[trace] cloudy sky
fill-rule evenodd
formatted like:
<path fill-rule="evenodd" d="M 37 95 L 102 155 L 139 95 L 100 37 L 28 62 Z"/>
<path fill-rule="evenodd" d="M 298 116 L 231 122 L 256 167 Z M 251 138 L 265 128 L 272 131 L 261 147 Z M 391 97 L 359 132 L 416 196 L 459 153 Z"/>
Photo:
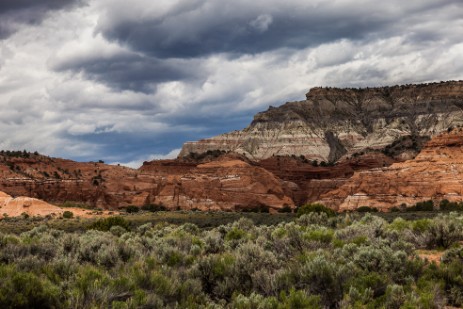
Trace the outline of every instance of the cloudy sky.
<path fill-rule="evenodd" d="M 81 161 L 98 160 L 136 165 L 143 160 L 175 156 L 184 141 L 195 140 L 246 127 L 256 112 L 294 100 L 301 100 L 312 86 L 373 86 L 405 83 L 463 79 L 463 0 L 284 0 L 130 0 L 0 0 L 0 149 L 25 149 Z"/>

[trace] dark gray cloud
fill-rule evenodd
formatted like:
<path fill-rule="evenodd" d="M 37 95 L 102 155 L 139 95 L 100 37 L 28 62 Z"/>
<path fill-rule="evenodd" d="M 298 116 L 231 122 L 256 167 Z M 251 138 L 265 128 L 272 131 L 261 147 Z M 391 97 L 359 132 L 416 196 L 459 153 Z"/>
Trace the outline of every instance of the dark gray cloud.
<path fill-rule="evenodd" d="M 389 31 L 389 35 L 406 31 L 408 22 L 413 23 L 412 19 L 428 14 L 434 14 L 440 9 L 451 6 L 462 8 L 460 0 L 427 1 L 404 3 L 395 1 L 380 3 L 376 1 L 364 1 L 360 4 L 354 1 L 335 4 L 330 2 L 310 1 L 256 1 L 255 5 L 245 1 L 237 1 L 230 5 L 220 1 L 204 0 L 200 1 L 178 1 L 161 13 L 153 10 L 151 16 L 149 10 L 136 14 L 127 15 L 121 19 L 121 10 L 126 9 L 117 2 L 106 10 L 106 14 L 100 19 L 98 30 L 107 38 L 129 46 L 134 49 L 160 58 L 181 57 L 195 57 L 217 53 L 259 53 L 284 47 L 299 49 L 341 39 L 358 40 L 384 36 Z M 137 1 L 137 5 L 145 5 L 149 8 L 149 1 Z M 401 25 L 401 29 L 396 28 L 397 23 Z"/>
<path fill-rule="evenodd" d="M 82 4 L 85 0 L 0 0 L 0 39 L 4 39 L 13 33 L 24 24 L 37 24 L 41 22 L 48 12 L 71 7 Z"/>
<path fill-rule="evenodd" d="M 404 36 L 414 44 L 439 44 L 443 36 L 441 30 L 436 27 L 423 25 L 422 21 L 428 14 L 462 17 L 462 2 L 457 0 L 445 0 L 438 2 L 429 0 L 409 2 L 400 6 L 398 1 L 381 3 L 366 1 L 361 5 L 349 1 L 339 4 L 321 1 L 308 1 L 291 0 L 283 2 L 274 0 L 256 2 L 240 1 L 229 4 L 214 0 L 176 1 L 154 3 L 148 0 L 135 0 L 128 5 L 125 0 L 103 2 L 95 33 L 100 33 L 107 39 L 132 49 L 133 53 L 116 53 L 108 57 L 100 55 L 98 51 L 73 59 L 65 59 L 53 67 L 55 70 L 82 73 L 89 79 L 103 83 L 117 90 L 131 90 L 152 94 L 159 83 L 174 81 L 195 82 L 198 86 L 208 77 L 203 59 L 222 53 L 231 59 L 282 49 L 300 50 L 342 40 L 362 42 L 385 39 L 399 35 Z M 352 59 L 353 53 L 335 57 L 330 49 L 329 57 L 319 56 L 317 60 L 321 66 L 338 64 Z M 286 58 L 292 52 L 286 52 L 281 55 Z"/>
<path fill-rule="evenodd" d="M 13 11 L 17 11 L 33 9 L 36 10 L 44 10 L 59 9 L 69 5 L 70 4 L 79 2 L 75 0 L 18 0 L 2 0 L 0 3 L 0 14 Z"/>
<path fill-rule="evenodd" d="M 88 79 L 99 81 L 117 90 L 130 90 L 138 92 L 153 93 L 158 83 L 173 81 L 183 81 L 195 79 L 199 79 L 204 74 L 198 67 L 179 59 L 163 60 L 138 54 L 129 53 L 111 55 L 111 57 L 104 57 L 98 54 L 91 54 L 85 57 L 81 57 L 77 59 L 68 59 L 60 63 L 55 64 L 53 68 L 58 71 L 70 71 L 76 73 L 83 73 Z"/>
<path fill-rule="evenodd" d="M 161 58 L 167 58 L 176 57 L 181 58 L 198 57 L 218 53 L 245 53 L 254 54 L 284 47 L 297 49 L 343 38 L 359 39 L 371 32 L 381 27 L 382 22 L 374 20 L 367 24 L 354 17 L 342 25 L 334 16 L 326 21 L 316 16 L 305 16 L 301 11 L 295 16 L 288 16 L 289 12 L 279 12 L 274 15 L 257 13 L 252 15 L 244 11 L 234 16 L 224 16 L 212 18 L 212 13 L 221 15 L 219 10 L 192 16 L 172 15 L 156 19 L 144 21 L 135 20 L 125 21 L 112 20 L 108 22 L 100 29 L 106 38 L 125 44 L 136 50 Z M 210 23 L 204 23 L 209 19 Z"/>

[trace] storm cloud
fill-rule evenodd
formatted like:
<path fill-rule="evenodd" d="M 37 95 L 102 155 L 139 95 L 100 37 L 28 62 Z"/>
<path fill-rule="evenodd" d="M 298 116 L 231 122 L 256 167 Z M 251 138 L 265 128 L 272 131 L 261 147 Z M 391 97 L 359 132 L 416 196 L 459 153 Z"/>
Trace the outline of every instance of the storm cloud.
<path fill-rule="evenodd" d="M 227 1 L 211 0 L 81 0 L 17 1 L 0 1 L 0 148 L 37 150 L 46 154 L 81 160 L 103 159 L 107 162 L 128 163 L 133 166 L 144 160 L 174 156 L 184 141 L 207 137 L 245 127 L 256 112 L 293 100 L 303 99 L 305 93 L 313 86 L 338 86 L 361 87 L 463 79 L 463 4 L 460 0 L 358 1 L 286 0 Z"/>
<path fill-rule="evenodd" d="M 74 60 L 69 59 L 65 62 L 54 66 L 55 70 L 61 71 L 82 72 L 89 79 L 102 82 L 117 90 L 131 90 L 141 92 L 151 92 L 155 89 L 157 84 L 170 81 L 186 81 L 199 78 L 198 68 L 194 69 L 191 65 L 192 63 L 178 59 L 173 59 L 163 60 L 144 55 L 132 53 L 125 53 L 111 56 L 110 58 L 105 57 L 101 57 L 97 54 L 89 55 L 88 57 Z"/>
<path fill-rule="evenodd" d="M 414 27 L 407 29 L 407 22 L 420 18 L 427 14 L 436 14 L 442 9 L 462 9 L 461 1 L 451 0 L 437 1 L 335 1 L 261 0 L 251 1 L 239 0 L 232 3 L 214 0 L 178 1 L 160 1 L 161 3 L 144 0 L 135 1 L 139 9 L 132 10 L 130 14 L 123 15 L 127 8 L 126 1 L 111 1 L 112 5 L 107 7 L 99 20 L 97 30 L 110 40 L 115 40 L 132 48 L 161 58 L 180 57 L 195 57 L 217 53 L 259 53 L 284 47 L 298 49 L 321 44 L 341 39 L 358 40 L 365 40 L 386 35 L 390 36 L 404 31 L 412 33 Z"/>
<path fill-rule="evenodd" d="M 7 37 L 19 29 L 24 24 L 31 25 L 40 23 L 50 11 L 55 11 L 57 10 L 75 7 L 82 4 L 83 0 L 39 0 L 41 1 L 33 0 L 2 0 L 0 3 L 0 39 Z"/>

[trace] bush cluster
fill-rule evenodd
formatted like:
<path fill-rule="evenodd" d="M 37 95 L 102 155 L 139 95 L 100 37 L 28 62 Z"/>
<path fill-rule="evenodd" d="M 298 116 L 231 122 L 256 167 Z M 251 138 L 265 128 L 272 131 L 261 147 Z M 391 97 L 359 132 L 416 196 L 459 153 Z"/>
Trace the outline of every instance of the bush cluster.
<path fill-rule="evenodd" d="M 357 212 L 378 212 L 378 209 L 374 207 L 365 206 L 361 206 L 356 209 Z"/>
<path fill-rule="evenodd" d="M 103 231 L 109 231 L 112 227 L 117 226 L 122 227 L 120 228 L 128 229 L 129 227 L 129 222 L 122 217 L 116 216 L 112 217 L 109 217 L 97 220 L 97 221 L 93 223 L 90 227 L 92 229 Z"/>
<path fill-rule="evenodd" d="M 417 203 L 413 206 L 406 208 L 406 211 L 433 211 L 434 209 L 434 204 L 432 200 L 426 200 L 428 201 L 419 202 Z"/>
<path fill-rule="evenodd" d="M 176 225 L 161 223 L 132 227 L 121 217 L 111 217 L 97 220 L 89 231 L 77 232 L 65 232 L 42 225 L 21 234 L 0 233 L 0 308 L 275 308 L 438 308 L 463 305 L 463 247 L 463 216 L 453 213 L 441 215 L 435 218 L 410 221 L 399 218 L 390 223 L 372 214 L 333 216 L 324 211 L 311 211 L 290 222 L 282 222 L 272 226 L 256 226 L 252 220 L 244 218 L 212 228 L 202 229 L 191 223 Z M 441 250 L 443 254 L 440 265 L 426 261 L 417 255 L 417 249 Z M 306 209 L 321 209 L 318 205 Z"/>
<path fill-rule="evenodd" d="M 442 211 L 463 211 L 463 202 L 451 202 L 446 199 L 445 199 L 441 201 L 439 205 L 439 209 Z"/>
<path fill-rule="evenodd" d="M 297 209 L 297 214 L 299 217 L 306 214 L 313 213 L 324 213 L 327 215 L 331 217 L 336 215 L 335 211 L 321 204 L 317 203 L 312 203 L 314 204 L 306 204 L 302 206 Z"/>
<path fill-rule="evenodd" d="M 140 207 L 132 205 L 127 206 L 125 207 L 125 211 L 128 213 L 136 213 L 140 211 Z"/>
<path fill-rule="evenodd" d="M 146 204 L 148 205 L 143 205 L 141 208 L 142 210 L 152 212 L 164 211 L 166 210 L 165 206 L 161 205 L 153 204 Z"/>

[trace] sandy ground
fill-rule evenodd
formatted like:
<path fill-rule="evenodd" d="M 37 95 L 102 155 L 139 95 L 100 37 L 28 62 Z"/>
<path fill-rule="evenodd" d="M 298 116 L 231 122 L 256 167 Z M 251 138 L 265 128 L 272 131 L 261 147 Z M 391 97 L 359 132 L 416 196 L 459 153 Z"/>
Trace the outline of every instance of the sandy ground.
<path fill-rule="evenodd" d="M 440 265 L 441 261 L 441 258 L 444 253 L 443 251 L 427 250 L 417 250 L 417 253 L 420 258 L 428 260 L 430 263 L 434 262 L 438 265 Z"/>

